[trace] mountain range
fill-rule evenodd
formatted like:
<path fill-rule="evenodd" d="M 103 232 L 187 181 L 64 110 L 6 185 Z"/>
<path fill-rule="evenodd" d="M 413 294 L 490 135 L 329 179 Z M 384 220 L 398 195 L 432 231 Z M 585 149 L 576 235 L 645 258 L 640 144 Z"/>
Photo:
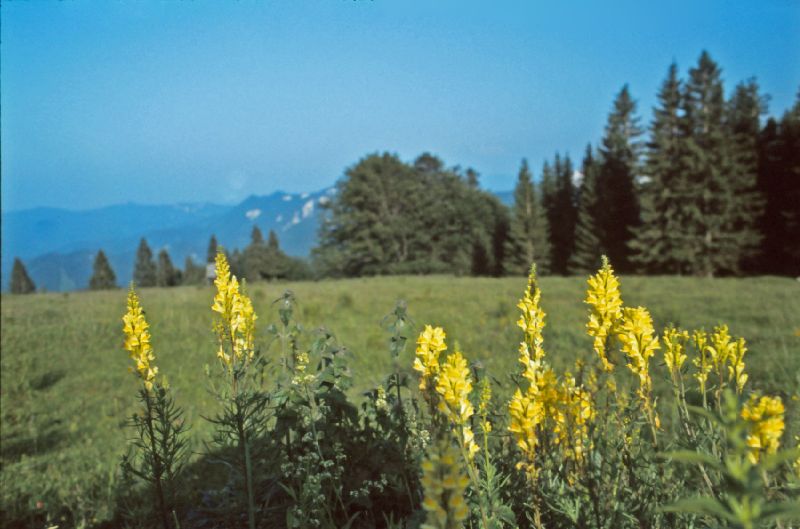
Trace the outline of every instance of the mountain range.
<path fill-rule="evenodd" d="M 277 234 L 281 247 L 288 255 L 307 258 L 316 242 L 321 208 L 335 193 L 335 188 L 330 187 L 313 193 L 287 193 L 279 191 L 268 195 L 252 195 L 236 205 L 201 203 L 166 205 L 143 205 L 131 203 L 80 211 L 57 208 L 38 208 L 2 213 L 0 280 L 3 290 L 7 290 L 14 258 L 19 256 L 38 288 L 50 291 L 69 291 L 87 287 L 96 253 L 101 248 L 106 253 L 120 285 L 127 284 L 131 280 L 136 250 L 142 237 L 146 238 L 154 253 L 166 247 L 175 266 L 183 268 L 185 258 L 189 255 L 197 264 L 205 261 L 209 238 L 214 233 L 219 244 L 228 249 L 242 249 L 248 245 L 253 226 L 259 226 L 265 237 L 271 229 Z M 496 193 L 508 205 L 513 199 L 510 192 Z"/>

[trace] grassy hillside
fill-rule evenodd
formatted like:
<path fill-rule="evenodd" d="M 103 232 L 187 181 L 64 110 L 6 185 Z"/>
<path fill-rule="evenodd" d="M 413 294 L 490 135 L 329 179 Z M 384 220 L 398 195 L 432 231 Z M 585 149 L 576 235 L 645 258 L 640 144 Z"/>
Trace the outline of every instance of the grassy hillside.
<path fill-rule="evenodd" d="M 135 408 L 136 379 L 127 372 L 129 362 L 122 348 L 121 318 L 125 310 L 125 291 L 52 294 L 2 298 L 2 431 L 0 461 L 2 519 L 57 505 L 90 524 L 110 516 L 116 470 L 130 433 L 125 421 Z M 382 319 L 400 298 L 408 302 L 409 313 L 419 328 L 427 322 L 445 327 L 450 345 L 457 343 L 468 358 L 481 361 L 501 385 L 499 395 L 508 392 L 507 373 L 516 372 L 517 347 L 520 339 L 515 305 L 525 286 L 524 278 L 393 277 L 283 284 L 258 284 L 249 288 L 262 329 L 278 318 L 272 302 L 286 289 L 293 289 L 298 301 L 297 318 L 307 329 L 325 325 L 352 351 L 357 392 L 379 384 L 391 366 Z M 747 368 L 752 386 L 782 395 L 790 408 L 790 417 L 798 414 L 790 390 L 800 385 L 800 284 L 787 278 L 715 279 L 623 277 L 622 291 L 625 304 L 650 307 L 658 328 L 670 322 L 685 328 L 710 328 L 721 321 L 729 324 L 732 334 L 748 339 Z M 215 339 L 211 329 L 211 287 L 144 290 L 139 293 L 151 325 L 157 363 L 177 393 L 178 402 L 186 408 L 197 451 L 210 430 L 200 416 L 213 414 L 215 403 L 208 391 L 203 366 L 214 362 Z M 585 335 L 584 278 L 543 278 L 543 306 L 548 315 L 545 342 L 550 362 L 563 367 L 580 357 L 592 360 L 590 339 Z M 410 368 L 414 351 L 409 347 L 402 362 Z M 262 331 L 262 349 L 270 348 Z"/>

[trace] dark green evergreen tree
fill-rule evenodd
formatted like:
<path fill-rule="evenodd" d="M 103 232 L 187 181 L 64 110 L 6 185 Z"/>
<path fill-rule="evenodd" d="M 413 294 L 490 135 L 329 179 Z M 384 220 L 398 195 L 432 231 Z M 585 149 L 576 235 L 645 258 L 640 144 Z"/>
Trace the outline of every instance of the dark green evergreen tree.
<path fill-rule="evenodd" d="M 268 237 L 267 247 L 271 250 L 278 251 L 279 249 L 279 243 L 278 238 L 274 230 L 270 230 Z"/>
<path fill-rule="evenodd" d="M 607 250 L 601 245 L 602 235 L 599 230 L 603 212 L 599 200 L 597 187 L 598 167 L 594 157 L 591 145 L 587 145 L 581 168 L 582 177 L 578 192 L 577 216 L 575 230 L 575 247 L 568 263 L 568 270 L 570 274 L 579 274 L 584 275 L 595 272 L 600 267 L 600 255 L 607 255 Z"/>
<path fill-rule="evenodd" d="M 567 154 L 563 160 L 558 152 L 555 157 L 552 176 L 543 172 L 543 193 L 547 202 L 545 202 L 545 209 L 547 213 L 550 237 L 550 270 L 557 274 L 566 274 L 568 270 L 568 263 L 574 248 L 575 227 L 577 218 L 576 197 L 576 192 L 573 179 L 574 175 L 574 169 L 570 158 Z M 552 184 L 550 178 L 555 178 Z M 549 171 L 547 165 L 544 170 Z"/>
<path fill-rule="evenodd" d="M 796 276 L 800 275 L 800 91 L 794 106 L 784 114 L 780 120 L 769 119 L 761 133 L 759 144 L 759 155 L 758 188 L 767 202 L 758 225 L 763 236 L 759 257 L 758 272 L 764 273 Z"/>
<path fill-rule="evenodd" d="M 628 243 L 639 221 L 639 207 L 636 190 L 637 177 L 639 170 L 640 144 L 638 138 L 642 134 L 636 114 L 636 104 L 625 84 L 615 99 L 599 149 L 597 190 L 602 213 L 599 224 L 602 247 L 618 272 L 631 271 Z"/>
<path fill-rule="evenodd" d="M 199 285 L 203 283 L 205 279 L 205 275 L 206 271 L 204 266 L 199 265 L 195 263 L 191 256 L 187 256 L 185 259 L 183 272 L 181 275 L 181 284 L 186 285 Z"/>
<path fill-rule="evenodd" d="M 36 288 L 34 283 L 28 274 L 24 265 L 18 257 L 14 259 L 10 282 L 10 292 L 13 294 L 27 294 L 35 292 Z"/>
<path fill-rule="evenodd" d="M 218 245 L 216 237 L 212 234 L 209 240 L 207 251 L 207 256 L 206 263 L 214 263 L 215 261 L 218 250 Z"/>
<path fill-rule="evenodd" d="M 652 273 L 686 273 L 690 271 L 693 253 L 687 244 L 684 230 L 691 216 L 689 206 L 692 198 L 687 192 L 687 172 L 683 167 L 686 144 L 683 123 L 680 111 L 682 103 L 681 86 L 677 66 L 673 62 L 658 94 L 659 106 L 655 108 L 650 130 L 650 138 L 647 147 L 644 177 L 640 185 L 640 202 L 641 220 L 639 225 L 634 231 L 634 238 L 630 243 L 633 264 L 640 271 Z"/>
<path fill-rule="evenodd" d="M 155 286 L 157 280 L 156 265 L 153 259 L 153 253 L 146 240 L 142 238 L 138 247 L 136 255 L 136 260 L 134 266 L 133 279 L 136 286 L 140 288 Z"/>
<path fill-rule="evenodd" d="M 549 270 L 549 257 L 550 253 L 547 220 L 544 209 L 537 196 L 533 179 L 526 160 L 523 159 L 518 175 L 518 179 L 514 192 L 514 203 L 511 214 L 507 239 L 505 245 L 505 255 L 504 270 L 505 274 L 522 275 L 527 275 L 532 263 L 536 262 L 538 271 L 543 274 Z"/>
<path fill-rule="evenodd" d="M 93 265 L 93 273 L 90 279 L 89 286 L 90 290 L 100 290 L 117 288 L 115 274 L 103 250 L 99 250 Z"/>
<path fill-rule="evenodd" d="M 696 67 L 690 69 L 683 100 L 686 141 L 686 152 L 682 166 L 686 170 L 687 182 L 685 191 L 689 205 L 689 216 L 683 230 L 685 235 L 690 259 L 689 264 L 693 273 L 709 277 L 722 273 L 738 273 L 742 259 L 748 254 L 754 240 L 746 233 L 741 233 L 743 216 L 737 209 L 742 201 L 735 196 L 742 188 L 732 151 L 734 147 L 729 132 L 720 68 L 704 50 Z"/>
<path fill-rule="evenodd" d="M 734 246 L 729 250 L 738 255 L 738 262 L 730 271 L 738 273 L 743 269 L 755 269 L 761 238 L 758 228 L 758 221 L 762 217 L 764 202 L 762 194 L 758 190 L 759 137 L 761 129 L 760 117 L 767 112 L 767 100 L 759 94 L 759 86 L 753 78 L 737 86 L 727 106 L 727 126 L 729 154 L 728 184 L 730 188 L 732 207 L 730 213 L 730 225 L 728 229 L 734 236 Z"/>
<path fill-rule="evenodd" d="M 161 249 L 158 255 L 156 278 L 156 285 L 160 287 L 170 287 L 179 285 L 181 281 L 180 271 L 174 267 L 168 252 L 166 249 Z"/>
<path fill-rule="evenodd" d="M 264 242 L 263 235 L 261 231 L 258 227 L 254 225 L 251 234 L 251 245 L 262 245 Z"/>

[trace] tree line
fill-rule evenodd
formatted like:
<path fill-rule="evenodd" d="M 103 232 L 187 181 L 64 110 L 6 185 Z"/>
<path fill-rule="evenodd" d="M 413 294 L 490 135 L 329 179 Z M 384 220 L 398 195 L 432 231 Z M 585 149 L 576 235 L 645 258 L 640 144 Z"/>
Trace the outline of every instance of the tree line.
<path fill-rule="evenodd" d="M 524 274 L 535 260 L 543 273 L 583 274 L 596 269 L 601 255 L 607 255 L 621 273 L 676 274 L 707 276 L 753 274 L 800 275 L 800 97 L 781 118 L 770 117 L 762 124 L 768 101 L 753 78 L 739 83 L 726 100 L 720 67 L 705 51 L 683 80 L 675 63 L 668 68 L 649 127 L 645 131 L 627 84 L 616 96 L 603 135 L 596 147 L 588 144 L 578 169 L 567 154 L 545 162 L 537 185 L 526 161 L 522 161 L 510 210 L 478 185 L 478 175 L 473 169 L 446 168 L 444 162 L 426 152 L 409 164 L 388 153 L 369 155 L 346 170 L 320 228 L 319 245 L 313 252 L 315 268 L 325 276 L 351 276 L 375 274 L 443 272 L 482 275 Z"/>
<path fill-rule="evenodd" d="M 230 253 L 225 251 L 234 274 L 251 282 L 255 281 L 281 279 L 307 279 L 311 274 L 308 265 L 301 259 L 290 257 L 281 250 L 277 235 L 270 229 L 267 241 L 258 227 L 254 226 L 251 233 L 251 243 L 242 251 L 236 249 Z M 155 258 L 151 248 L 145 238 L 141 239 L 137 249 L 134 265 L 133 280 L 137 287 L 172 287 L 182 285 L 200 285 L 208 280 L 207 265 L 214 262 L 218 249 L 218 245 L 215 235 L 210 236 L 205 263 L 201 264 L 195 262 L 191 255 L 185 258 L 183 270 L 174 265 L 167 249 L 163 247 Z M 92 273 L 88 287 L 91 291 L 118 288 L 117 277 L 104 251 L 101 248 L 95 256 Z M 15 257 L 10 283 L 10 291 L 14 294 L 24 294 L 36 292 L 36 287 L 21 260 Z"/>
<path fill-rule="evenodd" d="M 325 210 L 310 262 L 288 256 L 279 249 L 277 236 L 271 230 L 266 241 L 258 227 L 254 227 L 248 247 L 227 254 L 234 274 L 249 281 L 412 273 L 445 273 L 500 276 L 525 274 L 534 260 L 543 274 L 584 274 L 597 269 L 600 255 L 607 255 L 621 273 L 676 274 L 709 276 L 753 274 L 800 275 L 800 97 L 782 116 L 766 118 L 768 100 L 753 78 L 740 82 L 726 100 L 720 67 L 705 50 L 684 79 L 675 64 L 670 65 L 657 95 L 659 99 L 647 129 L 642 126 L 635 101 L 626 84 L 615 97 L 602 138 L 597 145 L 588 144 L 577 168 L 567 153 L 544 162 L 538 184 L 526 160 L 522 160 L 510 209 L 479 185 L 479 174 L 472 168 L 450 167 L 429 152 L 408 163 L 391 153 L 370 154 L 346 170 Z M 166 248 L 156 258 L 143 238 L 137 251 L 133 280 L 140 287 L 203 283 L 207 269 L 187 257 L 182 271 L 173 265 Z M 116 277 L 102 249 L 97 255 L 89 288 L 100 289 L 116 286 Z M 11 278 L 11 293 L 31 293 L 36 289 L 22 262 L 15 258 Z M 216 253 L 216 238 L 210 237 L 208 263 Z"/>

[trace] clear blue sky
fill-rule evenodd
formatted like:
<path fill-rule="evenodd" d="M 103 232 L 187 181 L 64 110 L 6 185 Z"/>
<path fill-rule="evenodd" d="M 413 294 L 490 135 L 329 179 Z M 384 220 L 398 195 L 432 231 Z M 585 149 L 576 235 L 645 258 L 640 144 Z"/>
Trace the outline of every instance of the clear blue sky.
<path fill-rule="evenodd" d="M 521 157 L 528 157 L 538 179 L 542 161 L 559 149 L 579 158 L 586 143 L 598 141 L 614 94 L 628 82 L 644 121 L 649 121 L 657 90 L 671 61 L 677 61 L 683 76 L 705 48 L 720 63 L 728 92 L 738 82 L 754 75 L 771 98 L 770 111 L 778 115 L 791 105 L 800 86 L 800 3 L 796 0 L 720 1 L 532 2 L 367 0 L 194 2 L 131 1 L 2 2 L 2 208 L 17 209 L 47 205 L 79 209 L 129 201 L 155 203 L 198 201 L 229 202 L 275 190 L 312 191 L 332 184 L 348 166 L 367 153 L 389 149 L 407 160 L 428 149 L 449 163 L 476 168 L 484 186 L 498 191 L 512 188 Z"/>

